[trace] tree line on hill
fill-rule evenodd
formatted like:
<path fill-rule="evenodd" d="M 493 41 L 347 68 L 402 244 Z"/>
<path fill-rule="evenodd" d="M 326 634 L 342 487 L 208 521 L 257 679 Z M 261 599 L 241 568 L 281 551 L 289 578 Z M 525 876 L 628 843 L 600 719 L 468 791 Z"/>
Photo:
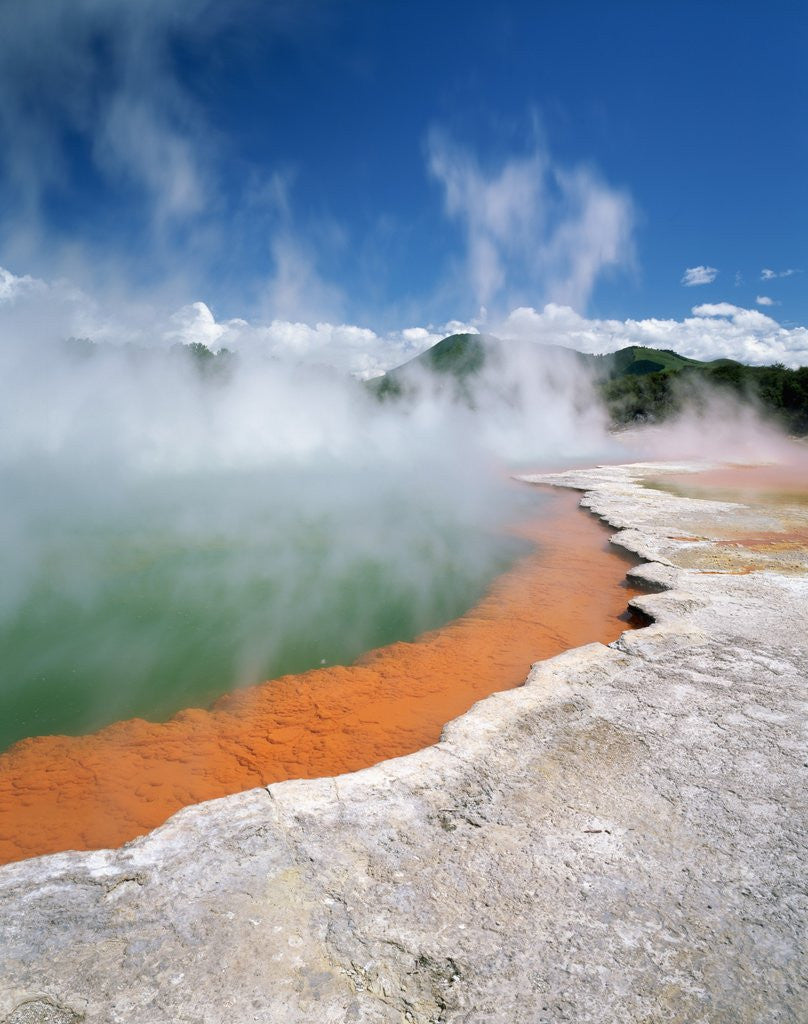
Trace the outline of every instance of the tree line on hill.
<path fill-rule="evenodd" d="M 96 342 L 86 337 L 69 337 L 61 343 L 62 350 L 69 359 L 79 362 L 90 359 L 100 354 L 117 353 L 135 365 L 156 359 L 170 359 L 194 368 L 202 378 L 214 380 L 228 380 L 237 358 L 235 353 L 225 348 L 213 351 L 201 342 L 183 343 L 174 343 L 167 349 L 161 349 L 127 343 L 118 346 Z"/>
<path fill-rule="evenodd" d="M 752 403 L 789 433 L 799 435 L 808 434 L 808 367 L 790 369 L 781 364 L 766 366 L 751 366 L 726 360 L 715 364 L 687 363 L 677 368 L 667 368 L 645 373 L 629 373 L 602 381 L 599 387 L 613 423 L 622 426 L 637 422 L 661 422 L 689 407 L 704 405 L 710 392 L 731 397 L 743 403 Z"/>

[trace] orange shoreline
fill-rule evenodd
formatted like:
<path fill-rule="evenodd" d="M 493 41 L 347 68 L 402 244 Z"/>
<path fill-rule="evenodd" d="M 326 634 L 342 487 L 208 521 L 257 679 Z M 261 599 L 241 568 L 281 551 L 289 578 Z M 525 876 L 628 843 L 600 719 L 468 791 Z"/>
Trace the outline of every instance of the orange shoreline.
<path fill-rule="evenodd" d="M 533 662 L 592 641 L 611 642 L 630 625 L 624 619 L 628 599 L 640 591 L 625 584 L 626 560 L 607 544 L 608 528 L 577 506 L 577 493 L 555 491 L 552 510 L 523 531 L 538 547 L 497 580 L 485 598 L 463 617 L 410 643 L 397 643 L 369 653 L 352 666 L 325 668 L 285 677 L 224 696 L 208 710 L 188 709 L 162 724 L 130 719 L 82 737 L 46 736 L 22 740 L 0 756 L 0 864 L 57 851 L 117 846 L 156 827 L 184 806 L 282 780 L 337 775 L 424 748 L 438 741 L 443 726 L 488 694 L 522 684 Z"/>

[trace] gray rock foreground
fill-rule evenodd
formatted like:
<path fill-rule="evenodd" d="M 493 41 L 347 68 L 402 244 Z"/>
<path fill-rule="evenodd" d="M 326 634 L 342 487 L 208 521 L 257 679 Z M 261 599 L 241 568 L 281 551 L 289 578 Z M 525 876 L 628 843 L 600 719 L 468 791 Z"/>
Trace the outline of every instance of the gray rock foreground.
<path fill-rule="evenodd" d="M 447 727 L 439 745 L 350 776 L 272 786 L 186 809 L 150 835 L 119 850 L 42 857 L 0 869 L 0 1020 L 6 1024 L 314 1022 L 474 1022 L 643 1022 L 795 1022 L 808 1020 L 805 695 L 808 670 L 808 553 L 757 555 L 761 569 L 748 575 L 727 575 L 716 540 L 730 530 L 777 529 L 783 517 L 734 505 L 685 499 L 640 487 L 634 478 L 659 466 L 596 469 L 541 478 L 587 490 L 584 503 L 617 528 L 616 542 L 650 560 L 631 572 L 658 590 L 633 601 L 656 621 L 607 647 L 595 643 L 534 666 L 524 687 L 489 698 Z"/>

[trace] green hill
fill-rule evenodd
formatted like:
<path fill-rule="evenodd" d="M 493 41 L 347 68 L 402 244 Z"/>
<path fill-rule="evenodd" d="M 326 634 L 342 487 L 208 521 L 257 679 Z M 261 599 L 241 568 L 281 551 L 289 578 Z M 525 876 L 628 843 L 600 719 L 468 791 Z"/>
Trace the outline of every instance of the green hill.
<path fill-rule="evenodd" d="M 551 345 L 537 346 L 533 343 L 505 342 L 491 335 L 462 333 L 448 336 L 407 362 L 379 377 L 366 382 L 368 388 L 380 398 L 397 398 L 415 393 L 426 385 L 440 390 L 449 389 L 457 396 L 473 404 L 474 381 L 485 368 L 494 369 L 506 358 L 506 350 L 512 353 L 521 350 L 534 358 L 544 356 L 549 366 L 567 360 L 571 366 L 581 361 L 588 362 L 596 358 L 565 347 Z"/>
<path fill-rule="evenodd" d="M 466 397 L 465 381 L 480 373 L 491 354 L 490 348 L 500 342 L 478 334 L 455 334 L 444 339 L 406 363 L 382 375 L 367 382 L 367 387 L 380 398 L 398 398 L 416 390 L 423 381 L 427 381 L 448 384 Z"/>
<path fill-rule="evenodd" d="M 706 393 L 717 391 L 745 402 L 753 402 L 788 431 L 799 434 L 808 433 L 808 366 L 793 370 L 781 366 L 750 366 L 727 358 L 703 361 L 682 356 L 673 350 L 631 346 L 606 355 L 585 354 L 560 346 L 537 346 L 532 343 L 521 345 L 478 334 L 458 334 L 449 336 L 415 358 L 366 384 L 381 399 L 402 398 L 416 393 L 426 383 L 441 390 L 450 389 L 455 396 L 473 405 L 474 381 L 484 369 L 502 359 L 506 349 L 523 348 L 546 357 L 548 368 L 572 360 L 589 369 L 615 426 L 639 422 L 658 422 L 680 411 L 686 405 L 703 403 Z"/>
<path fill-rule="evenodd" d="M 630 346 L 609 354 L 592 357 L 605 371 L 605 375 L 612 379 L 625 376 L 640 376 L 657 372 L 677 372 L 685 368 L 700 367 L 712 367 L 717 365 L 732 364 L 732 360 L 715 360 L 708 363 L 682 356 L 670 349 L 655 349 L 639 346 Z"/>
<path fill-rule="evenodd" d="M 408 362 L 369 382 L 371 389 L 381 394 L 400 393 L 406 382 L 423 375 L 442 377 L 463 381 L 479 373 L 488 361 L 500 359 L 506 343 L 492 336 L 463 333 L 448 336 Z M 574 359 L 592 369 L 599 379 L 610 380 L 631 376 L 641 376 L 658 372 L 677 372 L 685 368 L 725 365 L 741 365 L 729 360 L 702 362 L 682 356 L 671 350 L 659 350 L 638 346 L 630 346 L 613 353 L 602 355 L 591 355 L 561 346 L 508 342 L 510 348 L 520 347 L 545 354 L 549 358 Z"/>

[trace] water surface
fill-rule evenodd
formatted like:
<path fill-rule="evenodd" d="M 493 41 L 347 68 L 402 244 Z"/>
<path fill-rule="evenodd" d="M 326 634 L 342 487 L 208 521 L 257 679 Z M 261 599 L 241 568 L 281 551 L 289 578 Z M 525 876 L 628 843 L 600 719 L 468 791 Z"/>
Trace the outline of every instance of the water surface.
<path fill-rule="evenodd" d="M 104 488 L 65 479 L 51 465 L 46 472 L 6 473 L 2 479 L 7 525 L 0 595 L 0 751 L 22 737 L 54 733 L 82 734 L 123 718 L 163 720 L 183 707 L 205 705 L 233 689 L 323 665 L 348 664 L 363 652 L 398 640 L 407 641 L 464 613 L 527 545 L 503 528 L 508 517 L 521 514 L 518 488 L 503 479 L 494 501 L 459 495 L 456 508 L 437 495 L 413 488 L 412 481 L 355 479 L 314 480 L 304 471 L 270 475 L 228 473 L 125 479 Z"/>
<path fill-rule="evenodd" d="M 86 737 L 42 737 L 21 742 L 0 757 L 0 861 L 71 848 L 87 849 L 118 844 L 154 828 L 182 806 L 284 779 L 334 775 L 366 767 L 387 758 L 415 751 L 438 741 L 443 725 L 492 692 L 522 684 L 534 661 L 592 641 L 611 642 L 626 628 L 626 603 L 635 591 L 625 585 L 626 559 L 607 544 L 608 531 L 591 515 L 577 508 L 578 494 L 567 491 L 553 496 L 550 509 L 522 529 L 534 549 L 494 582 L 485 597 L 464 616 L 412 643 L 396 643 L 369 653 L 349 667 L 329 667 L 277 679 L 224 697 L 210 711 L 184 710 L 163 725 L 129 719 Z M 524 488 L 534 501 L 547 500 L 535 489 Z"/>

